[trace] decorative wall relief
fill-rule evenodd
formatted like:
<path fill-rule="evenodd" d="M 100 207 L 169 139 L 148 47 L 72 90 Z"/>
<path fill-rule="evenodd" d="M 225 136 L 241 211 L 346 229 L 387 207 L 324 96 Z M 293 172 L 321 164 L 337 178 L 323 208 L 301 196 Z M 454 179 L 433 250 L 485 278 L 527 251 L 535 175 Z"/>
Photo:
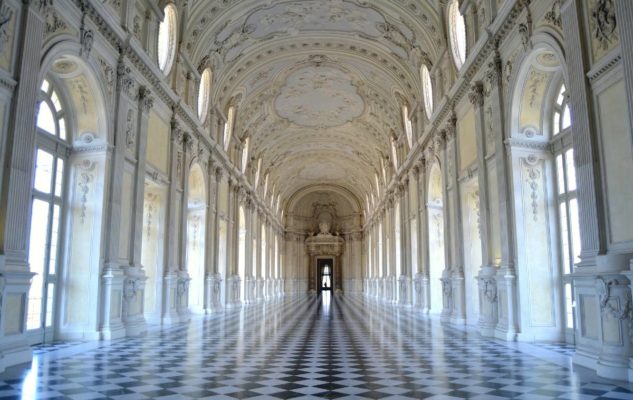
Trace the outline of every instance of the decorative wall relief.
<path fill-rule="evenodd" d="M 617 23 L 615 11 L 615 6 L 613 0 L 590 0 L 587 10 L 588 14 L 589 24 L 592 34 L 591 39 L 594 61 L 598 60 L 616 46 L 619 41 L 617 30 Z"/>
<path fill-rule="evenodd" d="M 0 3 L 0 53 L 4 52 L 6 46 L 10 41 L 12 33 L 9 29 L 11 25 L 10 23 L 12 19 L 14 13 L 12 8 L 5 4 L 5 0 L 1 0 Z"/>
<path fill-rule="evenodd" d="M 68 30 L 68 25 L 59 17 L 57 13 L 53 7 L 47 7 L 45 18 L 46 22 L 45 37 Z"/>
<path fill-rule="evenodd" d="M 633 302 L 630 291 L 628 289 L 627 285 L 621 283 L 616 279 L 612 279 L 607 281 L 602 277 L 598 277 L 595 282 L 600 306 L 601 310 L 613 318 L 618 320 L 633 319 Z M 612 287 L 622 285 L 626 288 L 623 293 L 617 294 L 612 294 Z"/>
<path fill-rule="evenodd" d="M 530 191 L 530 201 L 532 217 L 534 221 L 537 221 L 539 216 L 539 194 L 542 189 L 539 187 L 542 180 L 542 163 L 535 155 L 531 155 L 522 159 L 524 163 L 524 168 L 526 172 L 526 182 Z"/>
<path fill-rule="evenodd" d="M 80 43 L 81 47 L 80 51 L 80 55 L 85 58 L 89 58 L 92 48 L 94 40 L 94 34 L 92 30 L 87 28 L 86 23 L 86 14 L 85 5 L 82 1 L 82 13 L 80 31 Z"/>
<path fill-rule="evenodd" d="M 86 159 L 77 164 L 77 181 L 80 210 L 79 215 L 81 224 L 84 224 L 87 212 L 88 195 L 90 190 L 90 185 L 94 179 L 94 172 L 96 165 L 94 162 Z"/>
<path fill-rule="evenodd" d="M 594 5 L 591 11 L 591 22 L 594 38 L 598 41 L 600 46 L 605 50 L 609 48 L 611 41 L 617 39 L 615 7 L 612 0 L 597 0 Z"/>
<path fill-rule="evenodd" d="M 134 150 L 134 145 L 136 141 L 136 131 L 134 125 L 134 111 L 131 109 L 129 109 L 127 114 L 126 125 L 126 147 L 128 151 L 133 152 Z"/>
<path fill-rule="evenodd" d="M 496 303 L 497 299 L 497 289 L 496 280 L 493 278 L 479 278 L 480 284 L 482 287 L 483 298 L 487 300 L 488 302 L 492 303 Z"/>
<path fill-rule="evenodd" d="M 561 28 L 562 26 L 562 22 L 560 12 L 560 7 L 561 3 L 560 0 L 556 0 L 549 11 L 545 14 L 544 19 L 547 23 L 556 27 Z"/>

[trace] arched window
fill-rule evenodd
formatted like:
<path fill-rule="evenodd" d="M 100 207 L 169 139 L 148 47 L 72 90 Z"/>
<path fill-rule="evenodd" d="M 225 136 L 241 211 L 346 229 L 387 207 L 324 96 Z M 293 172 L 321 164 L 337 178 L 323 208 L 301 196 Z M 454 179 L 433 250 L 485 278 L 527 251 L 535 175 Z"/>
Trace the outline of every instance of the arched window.
<path fill-rule="evenodd" d="M 177 30 L 177 10 L 174 4 L 168 4 L 164 9 L 164 19 L 160 22 L 158 38 L 158 61 L 159 67 L 164 74 L 169 74 L 175 57 Z"/>
<path fill-rule="evenodd" d="M 224 127 L 224 148 L 226 152 L 229 147 L 230 141 L 233 131 L 234 122 L 235 116 L 235 106 L 230 106 L 227 113 L 227 120 Z"/>
<path fill-rule="evenodd" d="M 206 68 L 202 73 L 199 87 L 198 96 L 198 117 L 203 124 L 205 120 L 208 113 L 210 94 L 212 79 L 212 72 L 210 68 Z"/>
<path fill-rule="evenodd" d="M 40 132 L 47 133 L 65 141 L 66 139 L 66 124 L 64 112 L 58 93 L 54 90 L 53 86 L 48 80 L 44 80 L 41 86 L 40 91 L 41 103 L 40 101 L 37 117 L 37 127 Z"/>
<path fill-rule="evenodd" d="M 402 113 L 403 123 L 408 143 L 410 149 L 413 145 L 413 136 L 411 119 L 409 117 L 409 109 L 407 105 L 406 104 L 402 106 Z"/>
<path fill-rule="evenodd" d="M 434 102 L 433 101 L 433 90 L 432 83 L 429 71 L 427 65 L 422 65 L 421 70 L 422 91 L 423 99 L 425 107 L 425 112 L 428 118 L 430 119 L 433 113 Z"/>
<path fill-rule="evenodd" d="M 571 114 L 567 99 L 566 93 L 566 89 L 564 84 L 562 84 L 558 93 L 553 109 L 553 121 L 552 132 L 553 136 L 558 135 L 566 130 L 571 127 Z"/>
<path fill-rule="evenodd" d="M 260 157 L 257 162 L 257 165 L 254 180 L 254 188 L 257 188 L 259 182 L 261 166 L 262 161 Z"/>
<path fill-rule="evenodd" d="M 61 266 L 62 253 L 61 238 L 61 222 L 64 203 L 65 168 L 67 164 L 67 156 L 70 146 L 67 141 L 65 108 L 59 95 L 50 80 L 44 80 L 40 88 L 40 100 L 37 116 L 37 147 L 35 155 L 35 165 L 32 191 L 29 250 L 30 271 L 35 273 L 29 291 L 26 327 L 31 331 L 52 329 L 57 280 L 57 273 Z"/>
<path fill-rule="evenodd" d="M 466 58 L 466 28 L 464 19 L 459 10 L 459 4 L 458 0 L 452 0 L 448 8 L 448 13 L 449 33 L 452 53 L 455 64 L 458 70 L 463 66 Z"/>
<path fill-rule="evenodd" d="M 398 168 L 398 164 L 397 149 L 396 140 L 394 139 L 392 139 L 391 146 L 393 161 L 394 168 L 397 172 Z"/>
<path fill-rule="evenodd" d="M 553 100 L 552 113 L 552 139 L 550 145 L 554 152 L 556 172 L 556 204 L 558 208 L 560 247 L 562 274 L 569 274 L 573 272 L 575 264 L 580 261 L 580 234 L 576 177 L 571 129 L 572 124 L 570 107 L 567 100 L 565 84 L 561 83 L 560 89 L 556 92 L 556 96 Z M 564 287 L 565 295 L 566 327 L 573 330 L 573 300 L 571 284 L 565 283 Z"/>
<path fill-rule="evenodd" d="M 244 142 L 244 145 L 242 150 L 241 169 L 242 173 L 245 173 L 247 165 L 248 165 L 249 147 L 250 143 L 250 138 L 246 138 Z"/>

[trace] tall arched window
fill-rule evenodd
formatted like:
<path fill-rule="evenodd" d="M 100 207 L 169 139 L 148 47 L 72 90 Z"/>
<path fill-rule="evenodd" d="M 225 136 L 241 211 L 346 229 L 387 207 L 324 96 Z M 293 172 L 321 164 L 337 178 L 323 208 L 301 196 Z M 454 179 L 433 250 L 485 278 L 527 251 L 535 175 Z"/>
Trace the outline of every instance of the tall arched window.
<path fill-rule="evenodd" d="M 556 203 L 558 208 L 559 224 L 560 249 L 562 269 L 562 274 L 569 274 L 573 272 L 574 264 L 580 261 L 580 234 L 575 166 L 573 145 L 571 131 L 572 122 L 570 108 L 568 104 L 565 85 L 561 82 L 560 89 L 556 92 L 556 96 L 553 100 L 552 115 L 552 138 L 550 144 L 554 154 L 556 171 Z M 570 283 L 564 283 L 565 299 L 566 325 L 569 330 L 573 328 L 573 304 L 572 287 Z"/>
<path fill-rule="evenodd" d="M 555 103 L 553 107 L 553 118 L 552 135 L 556 136 L 564 132 L 571 127 L 571 114 L 566 94 L 566 89 L 564 84 L 562 84 L 558 93 Z"/>
<path fill-rule="evenodd" d="M 61 265 L 62 251 L 60 244 L 61 234 L 61 223 L 64 199 L 67 155 L 71 147 L 67 141 L 65 108 L 59 95 L 50 80 L 44 80 L 40 88 L 40 100 L 37 116 L 37 144 L 32 192 L 29 252 L 30 271 L 35 273 L 29 292 L 27 318 L 26 324 L 29 331 L 33 332 L 53 328 L 53 313 L 56 296 L 57 274 Z"/>
<path fill-rule="evenodd" d="M 406 135 L 408 144 L 410 149 L 413 145 L 413 135 L 411 119 L 409 117 L 409 109 L 407 105 L 406 104 L 402 106 L 402 113 L 403 123 L 405 130 Z"/>
<path fill-rule="evenodd" d="M 397 172 L 398 168 L 398 164 L 397 149 L 396 139 L 392 138 L 391 145 L 391 146 L 393 161 L 394 168 Z"/>
<path fill-rule="evenodd" d="M 433 101 L 433 90 L 432 83 L 429 71 L 427 65 L 422 65 L 421 70 L 422 91 L 423 99 L 425 107 L 425 112 L 428 118 L 430 119 L 433 113 L 434 102 Z"/>
<path fill-rule="evenodd" d="M 245 173 L 248 162 L 249 152 L 250 138 L 247 137 L 244 142 L 244 145 L 242 150 L 241 165 L 241 169 L 242 173 Z"/>
<path fill-rule="evenodd" d="M 224 144 L 224 148 L 226 152 L 229 147 L 231 137 L 233 133 L 234 122 L 235 116 L 235 106 L 229 106 L 227 114 L 227 120 L 224 127 L 224 138 L 223 136 Z"/>
<path fill-rule="evenodd" d="M 458 0 L 452 0 L 448 7 L 449 38 L 450 40 L 453 57 L 455 64 L 458 70 L 462 67 L 466 59 L 466 28 L 464 19 L 460 12 Z"/>
<path fill-rule="evenodd" d="M 208 113 L 210 94 L 212 79 L 212 72 L 210 68 L 206 68 L 202 73 L 200 83 L 198 95 L 198 117 L 203 124 L 205 120 Z"/>
<path fill-rule="evenodd" d="M 159 29 L 157 54 L 159 67 L 164 74 L 169 74 L 175 57 L 177 32 L 177 10 L 174 4 L 168 4 L 164 9 L 164 19 L 160 22 Z"/>

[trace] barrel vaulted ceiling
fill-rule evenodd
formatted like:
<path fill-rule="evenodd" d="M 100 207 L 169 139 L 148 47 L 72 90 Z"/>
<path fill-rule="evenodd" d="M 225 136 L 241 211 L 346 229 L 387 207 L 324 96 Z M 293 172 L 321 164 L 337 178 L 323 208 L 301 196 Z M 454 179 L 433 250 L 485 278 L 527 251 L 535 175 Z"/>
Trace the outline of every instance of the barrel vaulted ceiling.
<path fill-rule="evenodd" d="M 183 37 L 183 49 L 194 63 L 209 60 L 214 72 L 213 99 L 225 111 L 230 102 L 237 100 L 237 120 L 234 135 L 243 141 L 249 136 L 251 160 L 262 159 L 261 176 L 269 175 L 268 187 L 281 194 L 282 203 L 303 187 L 318 184 L 334 185 L 346 188 L 364 202 L 365 195 L 376 191 L 375 173 L 381 174 L 381 163 L 391 165 L 391 137 L 404 135 L 400 108 L 405 101 L 411 110 L 418 105 L 421 93 L 419 71 L 423 60 L 436 60 L 444 40 L 437 1 L 427 0 L 298 0 L 293 1 L 231 0 L 197 0 L 190 3 L 190 13 Z M 257 163 L 250 161 L 250 169 Z"/>

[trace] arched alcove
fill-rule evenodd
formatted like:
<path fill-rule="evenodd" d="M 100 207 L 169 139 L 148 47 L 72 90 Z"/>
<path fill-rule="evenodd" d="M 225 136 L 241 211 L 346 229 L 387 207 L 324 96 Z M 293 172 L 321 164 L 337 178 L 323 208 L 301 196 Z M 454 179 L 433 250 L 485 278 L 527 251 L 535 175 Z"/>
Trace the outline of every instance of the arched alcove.
<path fill-rule="evenodd" d="M 205 267 L 206 203 L 206 193 L 204 173 L 200 165 L 196 163 L 190 169 L 188 178 L 187 209 L 187 226 L 186 261 L 187 271 L 191 280 L 189 287 L 189 308 L 194 312 L 204 312 L 204 289 Z"/>
<path fill-rule="evenodd" d="M 443 306 L 442 284 L 440 280 L 445 267 L 444 230 L 444 209 L 442 172 L 438 161 L 434 161 L 430 169 L 429 176 L 427 205 L 428 213 L 429 272 L 429 286 L 430 300 L 428 305 L 429 313 L 437 314 L 441 313 Z"/>
<path fill-rule="evenodd" d="M 514 186 L 514 215 L 516 227 L 517 274 L 522 277 L 518 285 L 520 312 L 520 340 L 561 340 L 564 332 L 564 302 L 562 278 L 564 253 L 571 254 L 567 247 L 573 239 L 569 234 L 569 221 L 577 221 L 577 206 L 572 214 L 568 208 L 570 198 L 575 205 L 575 172 L 573 180 L 574 191 L 567 193 L 557 181 L 556 160 L 560 157 L 562 175 L 574 168 L 571 131 L 567 131 L 572 119 L 561 131 L 561 113 L 565 107 L 561 90 L 563 86 L 565 70 L 560 50 L 549 40 L 535 44 L 533 51 L 525 56 L 517 74 L 513 93 L 510 123 L 511 141 L 510 151 Z"/>
<path fill-rule="evenodd" d="M 42 61 L 39 88 L 39 96 L 35 161 L 35 183 L 33 187 L 29 257 L 32 271 L 36 273 L 30 289 L 27 325 L 33 343 L 58 339 L 99 339 L 99 320 L 98 303 L 100 263 L 101 235 L 93 233 L 101 231 L 103 212 L 107 146 L 108 142 L 107 103 L 95 68 L 78 55 L 77 45 L 63 42 L 48 49 Z M 37 185 L 48 175 L 52 185 L 48 191 Z M 50 129 L 52 120 L 57 127 Z"/>

